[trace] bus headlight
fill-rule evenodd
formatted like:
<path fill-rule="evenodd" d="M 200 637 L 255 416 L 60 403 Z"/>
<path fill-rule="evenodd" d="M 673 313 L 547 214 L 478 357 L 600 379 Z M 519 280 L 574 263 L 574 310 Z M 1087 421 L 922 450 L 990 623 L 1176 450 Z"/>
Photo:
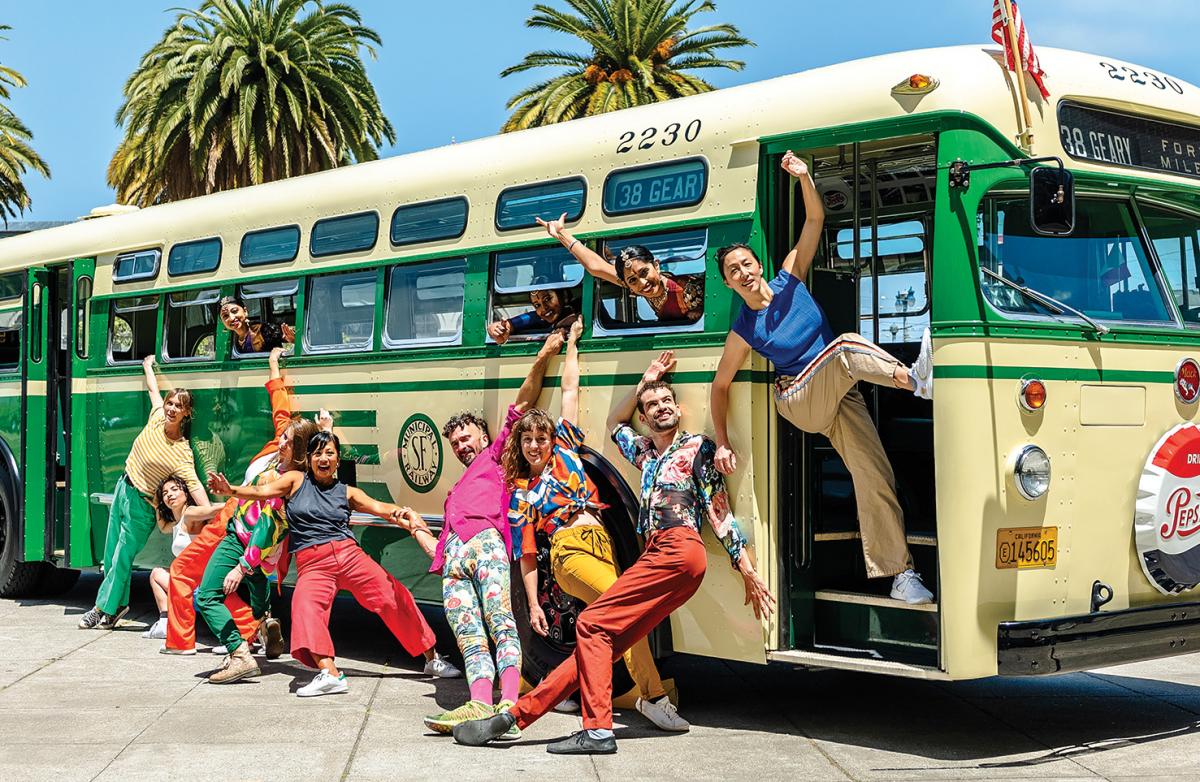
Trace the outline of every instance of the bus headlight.
<path fill-rule="evenodd" d="M 1014 482 L 1021 495 L 1028 500 L 1036 500 L 1045 494 L 1049 487 L 1051 472 L 1050 460 L 1046 453 L 1039 447 L 1032 445 L 1026 445 L 1018 452 L 1014 465 Z"/>

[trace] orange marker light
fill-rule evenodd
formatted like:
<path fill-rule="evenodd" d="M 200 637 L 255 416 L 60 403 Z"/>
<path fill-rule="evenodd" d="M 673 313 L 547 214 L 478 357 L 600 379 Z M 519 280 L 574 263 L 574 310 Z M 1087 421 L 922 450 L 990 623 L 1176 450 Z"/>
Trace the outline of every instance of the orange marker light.
<path fill-rule="evenodd" d="M 1026 411 L 1033 412 L 1037 411 L 1043 408 L 1046 402 L 1047 396 L 1046 387 L 1042 381 L 1035 379 L 1027 379 L 1022 382 L 1019 398 L 1020 404 Z"/>
<path fill-rule="evenodd" d="M 933 91 L 938 87 L 940 83 L 938 79 L 932 76 L 924 74 L 917 73 L 911 75 L 905 80 L 895 85 L 892 89 L 893 95 L 923 95 Z"/>
<path fill-rule="evenodd" d="M 909 87 L 915 90 L 920 90 L 929 87 L 931 83 L 930 77 L 922 74 L 914 74 L 909 77 Z"/>

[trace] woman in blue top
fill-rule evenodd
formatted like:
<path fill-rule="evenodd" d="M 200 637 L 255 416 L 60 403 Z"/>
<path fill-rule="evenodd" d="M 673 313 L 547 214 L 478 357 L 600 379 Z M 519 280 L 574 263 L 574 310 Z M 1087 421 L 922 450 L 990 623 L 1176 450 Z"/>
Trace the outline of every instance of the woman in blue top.
<path fill-rule="evenodd" d="M 782 168 L 800 183 L 806 216 L 801 234 L 773 280 L 764 279 L 762 263 L 746 245 L 736 244 L 718 250 L 717 259 L 725 284 L 744 300 L 732 326 L 711 388 L 711 407 L 717 443 L 716 467 L 727 476 L 736 468 L 736 455 L 730 444 L 727 426 L 730 384 L 752 349 L 773 362 L 776 371 L 775 392 L 778 413 L 798 428 L 827 436 L 851 473 L 858 509 L 865 563 L 869 578 L 894 576 L 891 596 L 911 604 L 930 603 L 933 597 L 912 568 L 893 472 L 857 384 L 858 380 L 911 391 L 922 398 L 931 398 L 931 343 L 926 329 L 917 363 L 912 370 L 857 333 L 834 336 L 825 315 L 804 284 L 819 245 L 824 223 L 824 207 L 805 163 L 789 150 L 782 158 Z"/>

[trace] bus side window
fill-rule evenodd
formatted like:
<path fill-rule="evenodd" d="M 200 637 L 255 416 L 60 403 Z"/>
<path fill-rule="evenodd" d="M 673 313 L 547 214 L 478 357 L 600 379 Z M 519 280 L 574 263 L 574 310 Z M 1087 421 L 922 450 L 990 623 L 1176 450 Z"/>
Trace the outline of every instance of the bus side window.
<path fill-rule="evenodd" d="M 601 244 L 600 254 L 612 263 L 624 249 L 631 247 L 643 247 L 657 262 L 663 296 L 656 297 L 653 306 L 650 298 L 634 294 L 629 288 L 602 281 L 597 281 L 596 320 L 601 332 L 661 329 L 681 330 L 703 330 L 703 320 L 705 265 L 708 248 L 707 228 L 609 239 Z M 653 264 L 635 260 L 623 269 L 626 279 L 633 273 L 641 280 L 653 274 Z"/>
<path fill-rule="evenodd" d="M 324 275 L 311 278 L 306 298 L 305 339 L 305 352 L 367 351 L 373 346 L 376 281 L 377 272 L 372 270 Z"/>
<path fill-rule="evenodd" d="M 187 360 L 210 360 L 215 358 L 215 341 L 218 316 L 217 305 L 220 294 L 219 288 L 168 294 L 167 306 L 165 315 L 164 358 L 172 361 Z"/>
<path fill-rule="evenodd" d="M 442 345 L 461 344 L 467 261 L 463 257 L 426 263 L 397 265 L 389 271 L 386 315 L 383 339 L 385 347 L 394 348 L 438 344 Z"/>
<path fill-rule="evenodd" d="M 1139 203 L 1140 212 L 1160 263 L 1161 268 L 1186 326 L 1193 328 L 1200 326 L 1200 269 L 1197 264 L 1200 257 L 1200 219 L 1191 214 L 1145 203 Z"/>
<path fill-rule="evenodd" d="M 859 312 L 859 333 L 880 344 L 918 342 L 924 329 L 929 325 L 929 306 L 927 282 L 927 243 L 924 223 L 919 218 L 892 222 L 879 222 L 874 246 L 878 249 L 879 335 L 873 334 L 875 279 L 871 272 L 872 252 L 871 227 L 860 228 Z M 848 269 L 853 267 L 853 231 L 850 226 L 837 230 L 834 236 L 834 269 Z"/>
<path fill-rule="evenodd" d="M 512 326 L 510 338 L 520 339 L 539 338 L 547 334 L 554 325 L 564 323 L 570 318 L 581 314 L 583 267 L 564 247 L 558 246 L 525 249 L 494 254 L 494 275 L 490 323 L 508 321 Z"/>
<path fill-rule="evenodd" d="M 155 353 L 157 315 L 159 296 L 143 296 L 113 300 L 109 334 L 109 364 L 133 363 L 141 361 L 144 357 Z"/>
<path fill-rule="evenodd" d="M 245 303 L 249 319 L 252 324 L 260 324 L 270 327 L 283 327 L 294 328 L 296 316 L 296 298 L 298 290 L 298 280 L 282 280 L 278 281 L 245 284 L 238 286 L 238 295 Z M 269 352 L 241 352 L 236 339 L 232 339 L 234 357 L 262 356 Z M 285 341 L 285 349 L 289 355 L 292 351 L 292 346 Z"/>
<path fill-rule="evenodd" d="M 0 372 L 16 370 L 19 366 L 21 357 L 21 331 L 23 324 L 23 281 L 20 274 L 11 274 L 0 277 Z"/>

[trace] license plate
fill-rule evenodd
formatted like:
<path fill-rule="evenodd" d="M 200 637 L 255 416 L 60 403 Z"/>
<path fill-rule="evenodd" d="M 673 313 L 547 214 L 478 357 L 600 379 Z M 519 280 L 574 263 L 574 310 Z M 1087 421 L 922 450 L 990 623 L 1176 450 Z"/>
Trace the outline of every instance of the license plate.
<path fill-rule="evenodd" d="M 996 555 L 996 569 L 1013 569 L 1052 568 L 1056 566 L 1058 543 L 1058 529 L 1055 525 L 1047 527 L 1005 528 L 997 530 Z"/>

